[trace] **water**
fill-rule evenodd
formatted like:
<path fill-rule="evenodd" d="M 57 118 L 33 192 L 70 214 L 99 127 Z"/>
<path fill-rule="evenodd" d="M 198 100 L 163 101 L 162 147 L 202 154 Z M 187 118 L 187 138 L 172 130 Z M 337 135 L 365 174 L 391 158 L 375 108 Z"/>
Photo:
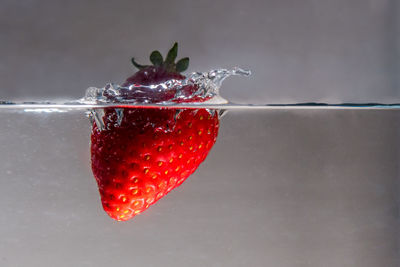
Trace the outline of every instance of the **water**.
<path fill-rule="evenodd" d="M 136 266 L 370 266 L 399 266 L 399 139 L 399 106 L 375 104 L 317 105 L 313 104 L 279 105 L 237 105 L 230 103 L 175 104 L 117 103 L 21 103 L 1 105 L 0 119 L 2 123 L 0 139 L 0 194 L 3 216 L 0 216 L 0 262 L 2 266 L 86 266 Z M 129 108 L 203 108 L 228 110 L 222 118 L 217 141 L 207 158 L 184 183 L 143 213 L 126 222 L 117 222 L 108 217 L 102 208 L 97 186 L 90 165 L 90 144 L 91 124 L 87 117 L 87 109 L 106 107 Z"/>
<path fill-rule="evenodd" d="M 283 109 L 289 110 L 290 109 L 367 109 L 393 109 L 395 110 L 400 109 L 400 103 L 337 103 L 333 104 L 313 102 L 303 103 L 273 104 L 266 104 L 262 105 L 258 104 L 240 104 L 231 102 L 224 104 L 192 104 L 194 103 L 176 104 L 172 105 L 168 104 L 117 104 L 113 103 L 105 104 L 83 104 L 72 101 L 70 102 L 9 102 L 0 104 L 0 110 L 10 110 L 13 112 L 18 110 L 22 110 L 28 112 L 45 112 L 49 113 L 54 112 L 64 112 L 76 110 L 85 110 L 95 108 L 105 108 L 109 107 L 120 108 L 172 108 L 176 109 L 187 108 L 202 108 L 228 110 L 260 110 Z"/>
<path fill-rule="evenodd" d="M 55 266 L 112 266 L 118 258 L 119 265 L 157 266 L 163 264 L 170 266 L 189 263 L 193 266 L 263 266 L 267 263 L 276 266 L 398 266 L 398 250 L 399 202 L 398 185 L 399 111 L 389 110 L 231 110 L 222 119 L 218 140 L 206 160 L 187 181 L 145 212 L 127 222 L 115 222 L 106 215 L 102 208 L 96 183 L 90 168 L 90 124 L 83 111 L 70 111 L 63 113 L 38 113 L 0 112 L 2 131 L 0 138 L 0 194 L 3 215 L 0 219 L 0 246 L 2 266 L 40 266 L 43 262 Z M 21 257 L 21 252 L 34 250 Z"/>

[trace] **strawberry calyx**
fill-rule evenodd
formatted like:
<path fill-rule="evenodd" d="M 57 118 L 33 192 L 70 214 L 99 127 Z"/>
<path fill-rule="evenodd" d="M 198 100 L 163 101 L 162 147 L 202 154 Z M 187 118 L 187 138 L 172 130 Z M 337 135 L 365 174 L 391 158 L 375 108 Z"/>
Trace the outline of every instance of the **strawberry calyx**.
<path fill-rule="evenodd" d="M 169 51 L 164 61 L 162 54 L 157 50 L 153 51 L 150 55 L 150 60 L 153 65 L 142 65 L 137 63 L 134 58 L 130 59 L 133 65 L 140 70 L 144 70 L 145 69 L 153 66 L 158 68 L 163 69 L 167 72 L 172 73 L 180 73 L 184 71 L 188 68 L 189 64 L 189 58 L 187 57 L 183 58 L 179 60 L 175 63 L 177 57 L 178 49 L 178 45 L 176 41 L 173 46 Z"/>

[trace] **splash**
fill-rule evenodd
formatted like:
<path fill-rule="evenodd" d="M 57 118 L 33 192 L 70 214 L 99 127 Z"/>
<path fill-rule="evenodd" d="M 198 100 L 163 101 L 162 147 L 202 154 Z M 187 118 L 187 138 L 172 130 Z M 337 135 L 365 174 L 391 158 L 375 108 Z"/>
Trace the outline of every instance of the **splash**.
<path fill-rule="evenodd" d="M 78 101 L 83 104 L 107 104 L 111 103 L 132 104 L 161 104 L 165 105 L 185 102 L 186 103 L 202 102 L 206 104 L 225 104 L 229 102 L 220 96 L 219 90 L 224 80 L 229 77 L 235 75 L 248 76 L 252 73 L 248 70 L 244 70 L 239 68 L 235 68 L 230 70 L 224 69 L 213 70 L 208 72 L 195 72 L 188 75 L 186 79 L 182 80 L 171 79 L 162 83 L 149 85 L 133 84 L 127 87 L 124 87 L 114 83 L 110 83 L 102 88 L 91 87 L 87 89 L 85 97 Z M 193 89 L 188 95 L 188 90 L 183 90 L 189 87 Z"/>

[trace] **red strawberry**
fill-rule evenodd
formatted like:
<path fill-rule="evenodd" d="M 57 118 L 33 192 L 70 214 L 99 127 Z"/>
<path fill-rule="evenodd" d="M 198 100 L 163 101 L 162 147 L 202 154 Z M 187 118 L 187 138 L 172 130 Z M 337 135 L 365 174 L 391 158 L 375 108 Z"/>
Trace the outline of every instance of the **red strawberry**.
<path fill-rule="evenodd" d="M 98 125 L 99 120 L 94 120 L 91 137 L 91 148 L 92 170 L 98 184 L 104 210 L 114 219 L 120 221 L 127 220 L 142 212 L 180 184 L 193 173 L 205 158 L 216 141 L 219 125 L 218 113 L 204 109 L 184 109 L 160 108 L 122 109 L 106 108 L 102 117 L 103 125 Z M 157 84 L 171 79 L 182 80 L 186 78 L 179 73 L 186 69 L 189 61 L 187 57 L 174 64 L 177 52 L 177 43 L 169 52 L 164 62 L 161 55 L 157 50 L 151 54 L 150 58 L 154 66 L 140 66 L 132 59 L 133 64 L 140 69 L 122 85 L 128 87 L 133 84 L 149 85 Z M 167 91 L 155 93 L 149 90 L 146 97 L 153 102 L 169 100 L 175 95 L 176 91 L 172 92 Z M 181 89 L 185 95 L 191 95 L 196 88 L 192 86 L 185 86 Z M 133 99 L 138 96 L 138 92 L 127 90 L 125 97 Z M 191 98 L 197 101 L 204 101 L 207 99 Z"/>

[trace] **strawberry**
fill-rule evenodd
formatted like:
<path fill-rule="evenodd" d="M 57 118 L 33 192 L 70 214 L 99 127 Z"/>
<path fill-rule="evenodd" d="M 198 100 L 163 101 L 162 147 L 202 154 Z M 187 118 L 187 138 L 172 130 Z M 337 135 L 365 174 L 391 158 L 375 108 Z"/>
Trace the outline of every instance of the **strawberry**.
<path fill-rule="evenodd" d="M 202 109 L 144 108 L 107 108 L 94 111 L 95 115 L 101 114 L 102 122 L 97 119 L 93 121 L 91 137 L 91 152 L 92 170 L 98 185 L 103 207 L 107 214 L 112 218 L 119 221 L 126 221 L 145 210 L 183 182 L 192 174 L 206 157 L 216 140 L 219 127 L 219 117 L 218 112 Z M 153 66 L 144 66 L 137 64 L 133 58 L 132 62 L 139 70 L 125 81 L 120 90 L 126 90 L 120 94 L 129 99 L 139 100 L 146 99 L 153 103 L 170 100 L 180 90 L 180 95 L 189 96 L 183 100 L 172 100 L 177 102 L 198 101 L 204 101 L 208 98 L 190 97 L 197 88 L 193 85 L 186 85 L 178 89 L 169 88 L 155 92 L 150 89 L 130 90 L 132 85 L 152 85 L 171 80 L 183 80 L 187 78 L 180 73 L 188 67 L 189 59 L 185 58 L 174 63 L 177 53 L 176 42 L 164 61 L 160 53 L 155 50 L 150 57 Z M 110 94 L 109 99 L 114 100 Z"/>

